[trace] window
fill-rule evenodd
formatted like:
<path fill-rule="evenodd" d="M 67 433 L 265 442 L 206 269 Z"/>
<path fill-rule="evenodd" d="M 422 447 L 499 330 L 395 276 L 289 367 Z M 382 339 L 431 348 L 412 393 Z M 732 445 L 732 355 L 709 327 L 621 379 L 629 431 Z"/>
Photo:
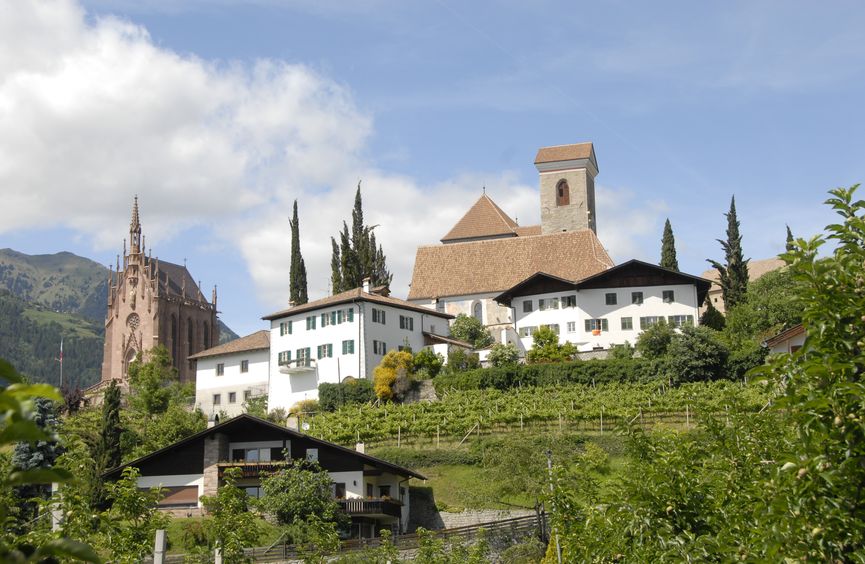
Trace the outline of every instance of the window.
<path fill-rule="evenodd" d="M 243 373 L 248 373 L 249 369 L 249 361 L 247 360 L 242 360 L 240 366 L 240 372 Z"/>
<path fill-rule="evenodd" d="M 521 310 L 525 313 L 529 313 L 533 311 L 533 304 L 532 300 L 524 300 L 523 303 L 523 310 Z"/>
<path fill-rule="evenodd" d="M 211 344 L 210 343 L 210 336 L 209 325 L 206 321 L 203 325 L 203 346 L 205 349 L 210 348 Z"/>
<path fill-rule="evenodd" d="M 674 291 L 672 290 L 664 290 L 662 293 L 664 303 L 672 303 L 675 301 L 674 296 Z"/>
<path fill-rule="evenodd" d="M 606 293 L 605 296 L 605 301 L 606 305 L 617 305 L 617 294 L 615 293 Z"/>
<path fill-rule="evenodd" d="M 287 321 L 289 322 L 281 322 L 279 326 L 280 328 L 280 336 L 283 336 L 287 334 L 292 334 L 292 321 Z"/>
<path fill-rule="evenodd" d="M 374 340 L 373 343 L 373 350 L 374 354 L 381 355 L 386 354 L 387 347 L 385 342 Z"/>
<path fill-rule="evenodd" d="M 624 330 L 633 330 L 633 326 L 632 317 L 622 317 L 621 320 L 621 329 Z"/>
<path fill-rule="evenodd" d="M 552 330 L 554 334 L 558 335 L 560 332 L 560 326 L 557 324 L 549 324 L 545 325 L 541 325 L 542 328 L 546 328 Z"/>
<path fill-rule="evenodd" d="M 320 313 L 321 323 L 321 327 L 323 328 L 332 324 L 331 321 L 331 315 L 328 313 L 322 313 L 321 315 Z"/>
<path fill-rule="evenodd" d="M 537 328 L 538 327 L 532 326 L 525 326 L 527 327 L 522 327 L 519 329 L 519 333 L 521 337 L 527 337 L 532 335 L 536 332 Z"/>
<path fill-rule="evenodd" d="M 216 366 L 216 376 L 220 376 L 224 375 L 224 367 L 225 367 L 224 363 L 218 363 Z"/>
<path fill-rule="evenodd" d="M 539 299 L 539 310 L 543 311 L 549 309 L 559 309 L 559 298 L 547 298 L 545 299 Z"/>
<path fill-rule="evenodd" d="M 386 324 L 386 314 L 385 310 L 378 309 L 376 308 L 372 308 L 372 321 L 375 323 Z"/>
<path fill-rule="evenodd" d="M 221 394 L 214 394 L 213 397 L 213 404 L 214 406 L 222 404 L 221 403 Z"/>
<path fill-rule="evenodd" d="M 345 316 L 345 311 L 343 310 L 339 310 L 336 312 L 336 323 L 339 324 L 343 323 Z"/>
<path fill-rule="evenodd" d="M 306 461 L 317 462 L 319 459 L 319 453 L 318 448 L 307 448 L 306 453 Z"/>
<path fill-rule="evenodd" d="M 608 331 L 608 319 L 585 319 L 585 332 L 602 331 Z"/>
<path fill-rule="evenodd" d="M 372 498 L 374 494 L 373 484 L 367 482 L 366 487 L 366 495 L 368 498 Z"/>
<path fill-rule="evenodd" d="M 254 448 L 233 448 L 231 451 L 231 457 L 232 461 L 260 462 L 258 461 L 268 462 L 276 459 L 272 457 L 273 451 L 281 451 L 281 449 L 266 447 L 256 447 Z"/>
<path fill-rule="evenodd" d="M 346 495 L 346 483 L 334 483 L 334 497 L 337 499 L 345 499 Z"/>
<path fill-rule="evenodd" d="M 680 328 L 687 325 L 692 326 L 694 322 L 694 319 L 692 315 L 674 315 L 668 317 L 668 323 L 672 326 L 676 328 Z"/>
<path fill-rule="evenodd" d="M 244 390 L 243 394 L 243 398 L 245 402 L 250 400 L 252 396 L 252 391 L 250 390 Z"/>
<path fill-rule="evenodd" d="M 332 344 L 324 344 L 318 346 L 317 351 L 317 359 L 328 358 L 332 358 Z"/>
<path fill-rule="evenodd" d="M 557 183 L 556 190 L 556 206 L 560 206 L 569 205 L 569 186 L 566 180 L 562 179 Z"/>
<path fill-rule="evenodd" d="M 444 313 L 445 311 L 445 302 L 439 299 L 438 301 L 437 299 L 435 306 L 435 310 L 440 313 Z"/>
<path fill-rule="evenodd" d="M 354 318 L 353 312 L 354 312 L 353 308 L 348 308 L 350 309 L 345 310 L 345 317 L 347 322 L 353 322 L 353 316 Z"/>
<path fill-rule="evenodd" d="M 562 308 L 576 308 L 576 295 L 562 296 Z"/>
<path fill-rule="evenodd" d="M 255 498 L 261 498 L 261 488 L 258 486 L 243 486 L 242 488 L 248 497 Z"/>
<path fill-rule="evenodd" d="M 290 364 L 291 360 L 291 351 L 283 351 L 278 353 L 278 363 L 280 366 Z"/>
<path fill-rule="evenodd" d="M 632 304 L 638 304 L 638 305 L 643 303 L 643 292 L 632 292 Z"/>
<path fill-rule="evenodd" d="M 568 333 L 572 333 L 576 332 L 576 322 L 572 321 L 571 322 L 567 322 L 567 331 Z"/>
<path fill-rule="evenodd" d="M 309 330 L 315 330 L 316 328 L 316 317 L 314 316 L 310 316 L 306 317 L 306 329 Z"/>
<path fill-rule="evenodd" d="M 311 364 L 310 360 L 311 356 L 309 347 L 305 348 L 297 349 L 296 354 L 297 360 L 296 365 L 299 366 L 309 367 Z"/>
<path fill-rule="evenodd" d="M 342 354 L 354 354 L 354 340 L 343 340 L 342 343 Z"/>
<path fill-rule="evenodd" d="M 390 491 L 391 486 L 389 485 L 381 485 L 383 486 L 379 486 L 379 497 L 384 498 L 389 498 L 391 489 Z"/>
<path fill-rule="evenodd" d="M 640 327 L 642 331 L 656 324 L 664 321 L 664 316 L 647 316 L 640 318 Z"/>
<path fill-rule="evenodd" d="M 410 330 L 409 331 L 413 330 L 413 319 L 412 317 L 400 315 L 399 320 L 400 329 Z"/>
<path fill-rule="evenodd" d="M 474 317 L 483 324 L 483 314 L 482 303 L 478 301 L 473 306 L 472 312 Z"/>
<path fill-rule="evenodd" d="M 236 392 L 229 392 L 228 397 L 228 402 L 229 404 L 233 404 L 236 403 Z"/>

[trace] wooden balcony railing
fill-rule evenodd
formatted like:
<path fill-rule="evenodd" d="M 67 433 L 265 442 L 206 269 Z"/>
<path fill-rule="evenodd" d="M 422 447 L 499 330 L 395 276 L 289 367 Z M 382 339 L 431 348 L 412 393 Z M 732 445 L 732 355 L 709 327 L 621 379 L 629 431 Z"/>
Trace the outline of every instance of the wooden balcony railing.
<path fill-rule="evenodd" d="M 233 468 L 240 468 L 242 472 L 241 478 L 258 478 L 264 475 L 278 471 L 286 466 L 286 462 L 282 461 L 271 461 L 267 462 L 222 462 L 218 463 L 218 475 L 221 480 L 226 469 Z"/>
<path fill-rule="evenodd" d="M 337 501 L 347 515 L 385 515 L 397 517 L 401 516 L 402 503 L 398 500 L 386 499 L 375 499 L 350 498 L 346 499 L 338 499 Z"/>

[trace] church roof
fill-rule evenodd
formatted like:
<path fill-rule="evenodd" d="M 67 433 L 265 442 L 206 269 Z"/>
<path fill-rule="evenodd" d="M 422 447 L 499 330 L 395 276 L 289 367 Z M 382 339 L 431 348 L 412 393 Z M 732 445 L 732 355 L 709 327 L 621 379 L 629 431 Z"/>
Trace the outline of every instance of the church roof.
<path fill-rule="evenodd" d="M 441 239 L 442 243 L 470 239 L 501 237 L 512 237 L 516 235 L 517 223 L 512 219 L 484 193 L 448 233 Z"/>
<path fill-rule="evenodd" d="M 159 287 L 160 295 L 165 295 L 177 297 L 182 297 L 184 292 L 184 284 L 186 299 L 203 303 L 209 303 L 196 282 L 186 267 L 159 259 L 146 258 L 147 263 L 153 268 L 158 266 L 159 282 Z"/>
<path fill-rule="evenodd" d="M 190 359 L 194 359 L 251 351 L 269 349 L 270 343 L 270 330 L 261 330 L 254 333 L 197 353 L 188 357 Z"/>
<path fill-rule="evenodd" d="M 336 305 L 361 301 L 365 301 L 394 307 L 449 319 L 453 319 L 454 316 L 427 308 L 396 298 L 366 292 L 361 288 L 356 288 L 341 293 L 279 311 L 263 317 L 264 320 L 272 320 Z"/>
<path fill-rule="evenodd" d="M 574 160 L 585 159 L 593 159 L 593 145 L 590 141 L 584 143 L 546 147 L 540 148 L 535 159 L 535 164 Z"/>
<path fill-rule="evenodd" d="M 587 229 L 533 236 L 501 238 L 418 247 L 408 299 L 413 300 L 502 292 L 540 271 L 569 280 L 580 280 L 612 267 L 613 262 L 593 231 Z"/>

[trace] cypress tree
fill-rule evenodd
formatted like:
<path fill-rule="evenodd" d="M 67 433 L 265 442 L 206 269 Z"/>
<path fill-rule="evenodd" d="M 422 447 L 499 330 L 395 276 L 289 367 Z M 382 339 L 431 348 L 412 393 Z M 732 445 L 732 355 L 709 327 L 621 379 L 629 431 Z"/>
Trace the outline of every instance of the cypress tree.
<path fill-rule="evenodd" d="M 296 305 L 308 303 L 307 281 L 305 265 L 300 248 L 298 209 L 297 200 L 295 200 L 293 207 L 293 215 L 290 221 L 291 233 L 291 251 L 290 274 L 290 301 Z"/>
<path fill-rule="evenodd" d="M 719 283 L 721 287 L 726 311 L 731 311 L 734 306 L 744 301 L 746 295 L 748 282 L 748 259 L 743 258 L 741 243 L 740 225 L 737 217 L 735 205 L 735 197 L 732 197 L 729 212 L 725 214 L 728 224 L 726 232 L 727 240 L 718 240 L 725 253 L 725 265 L 710 259 L 706 259 L 719 272 Z"/>
<path fill-rule="evenodd" d="M 659 266 L 669 269 L 679 271 L 675 246 L 675 241 L 670 221 L 667 219 L 665 223 L 662 240 L 661 258 L 660 259 Z"/>
<path fill-rule="evenodd" d="M 785 246 L 786 252 L 792 252 L 794 249 L 794 241 L 792 233 L 788 225 L 786 225 L 786 244 Z"/>
<path fill-rule="evenodd" d="M 104 471 L 118 466 L 121 461 L 121 437 L 122 429 L 120 423 L 121 393 L 116 381 L 112 380 L 104 395 L 102 409 L 102 426 L 99 441 L 97 445 L 97 462 Z"/>
<path fill-rule="evenodd" d="M 331 237 L 332 247 L 331 270 L 331 294 L 336 294 L 342 291 L 341 265 L 340 258 L 340 249 L 334 237 Z"/>
<path fill-rule="evenodd" d="M 725 319 L 722 313 L 716 309 L 710 299 L 707 296 L 706 301 L 707 307 L 699 319 L 699 325 L 706 326 L 719 331 L 723 330 L 725 325 Z"/>

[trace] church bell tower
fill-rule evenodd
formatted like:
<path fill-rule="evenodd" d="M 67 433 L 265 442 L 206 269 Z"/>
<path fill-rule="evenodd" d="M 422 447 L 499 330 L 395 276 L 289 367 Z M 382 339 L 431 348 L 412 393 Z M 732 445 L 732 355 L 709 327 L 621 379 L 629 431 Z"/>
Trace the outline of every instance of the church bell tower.
<path fill-rule="evenodd" d="M 597 232 L 597 223 L 595 209 L 595 192 L 594 179 L 598 172 L 598 167 L 592 143 L 544 147 L 539 150 L 534 163 L 540 175 L 541 222 L 542 234 L 588 229 Z"/>

